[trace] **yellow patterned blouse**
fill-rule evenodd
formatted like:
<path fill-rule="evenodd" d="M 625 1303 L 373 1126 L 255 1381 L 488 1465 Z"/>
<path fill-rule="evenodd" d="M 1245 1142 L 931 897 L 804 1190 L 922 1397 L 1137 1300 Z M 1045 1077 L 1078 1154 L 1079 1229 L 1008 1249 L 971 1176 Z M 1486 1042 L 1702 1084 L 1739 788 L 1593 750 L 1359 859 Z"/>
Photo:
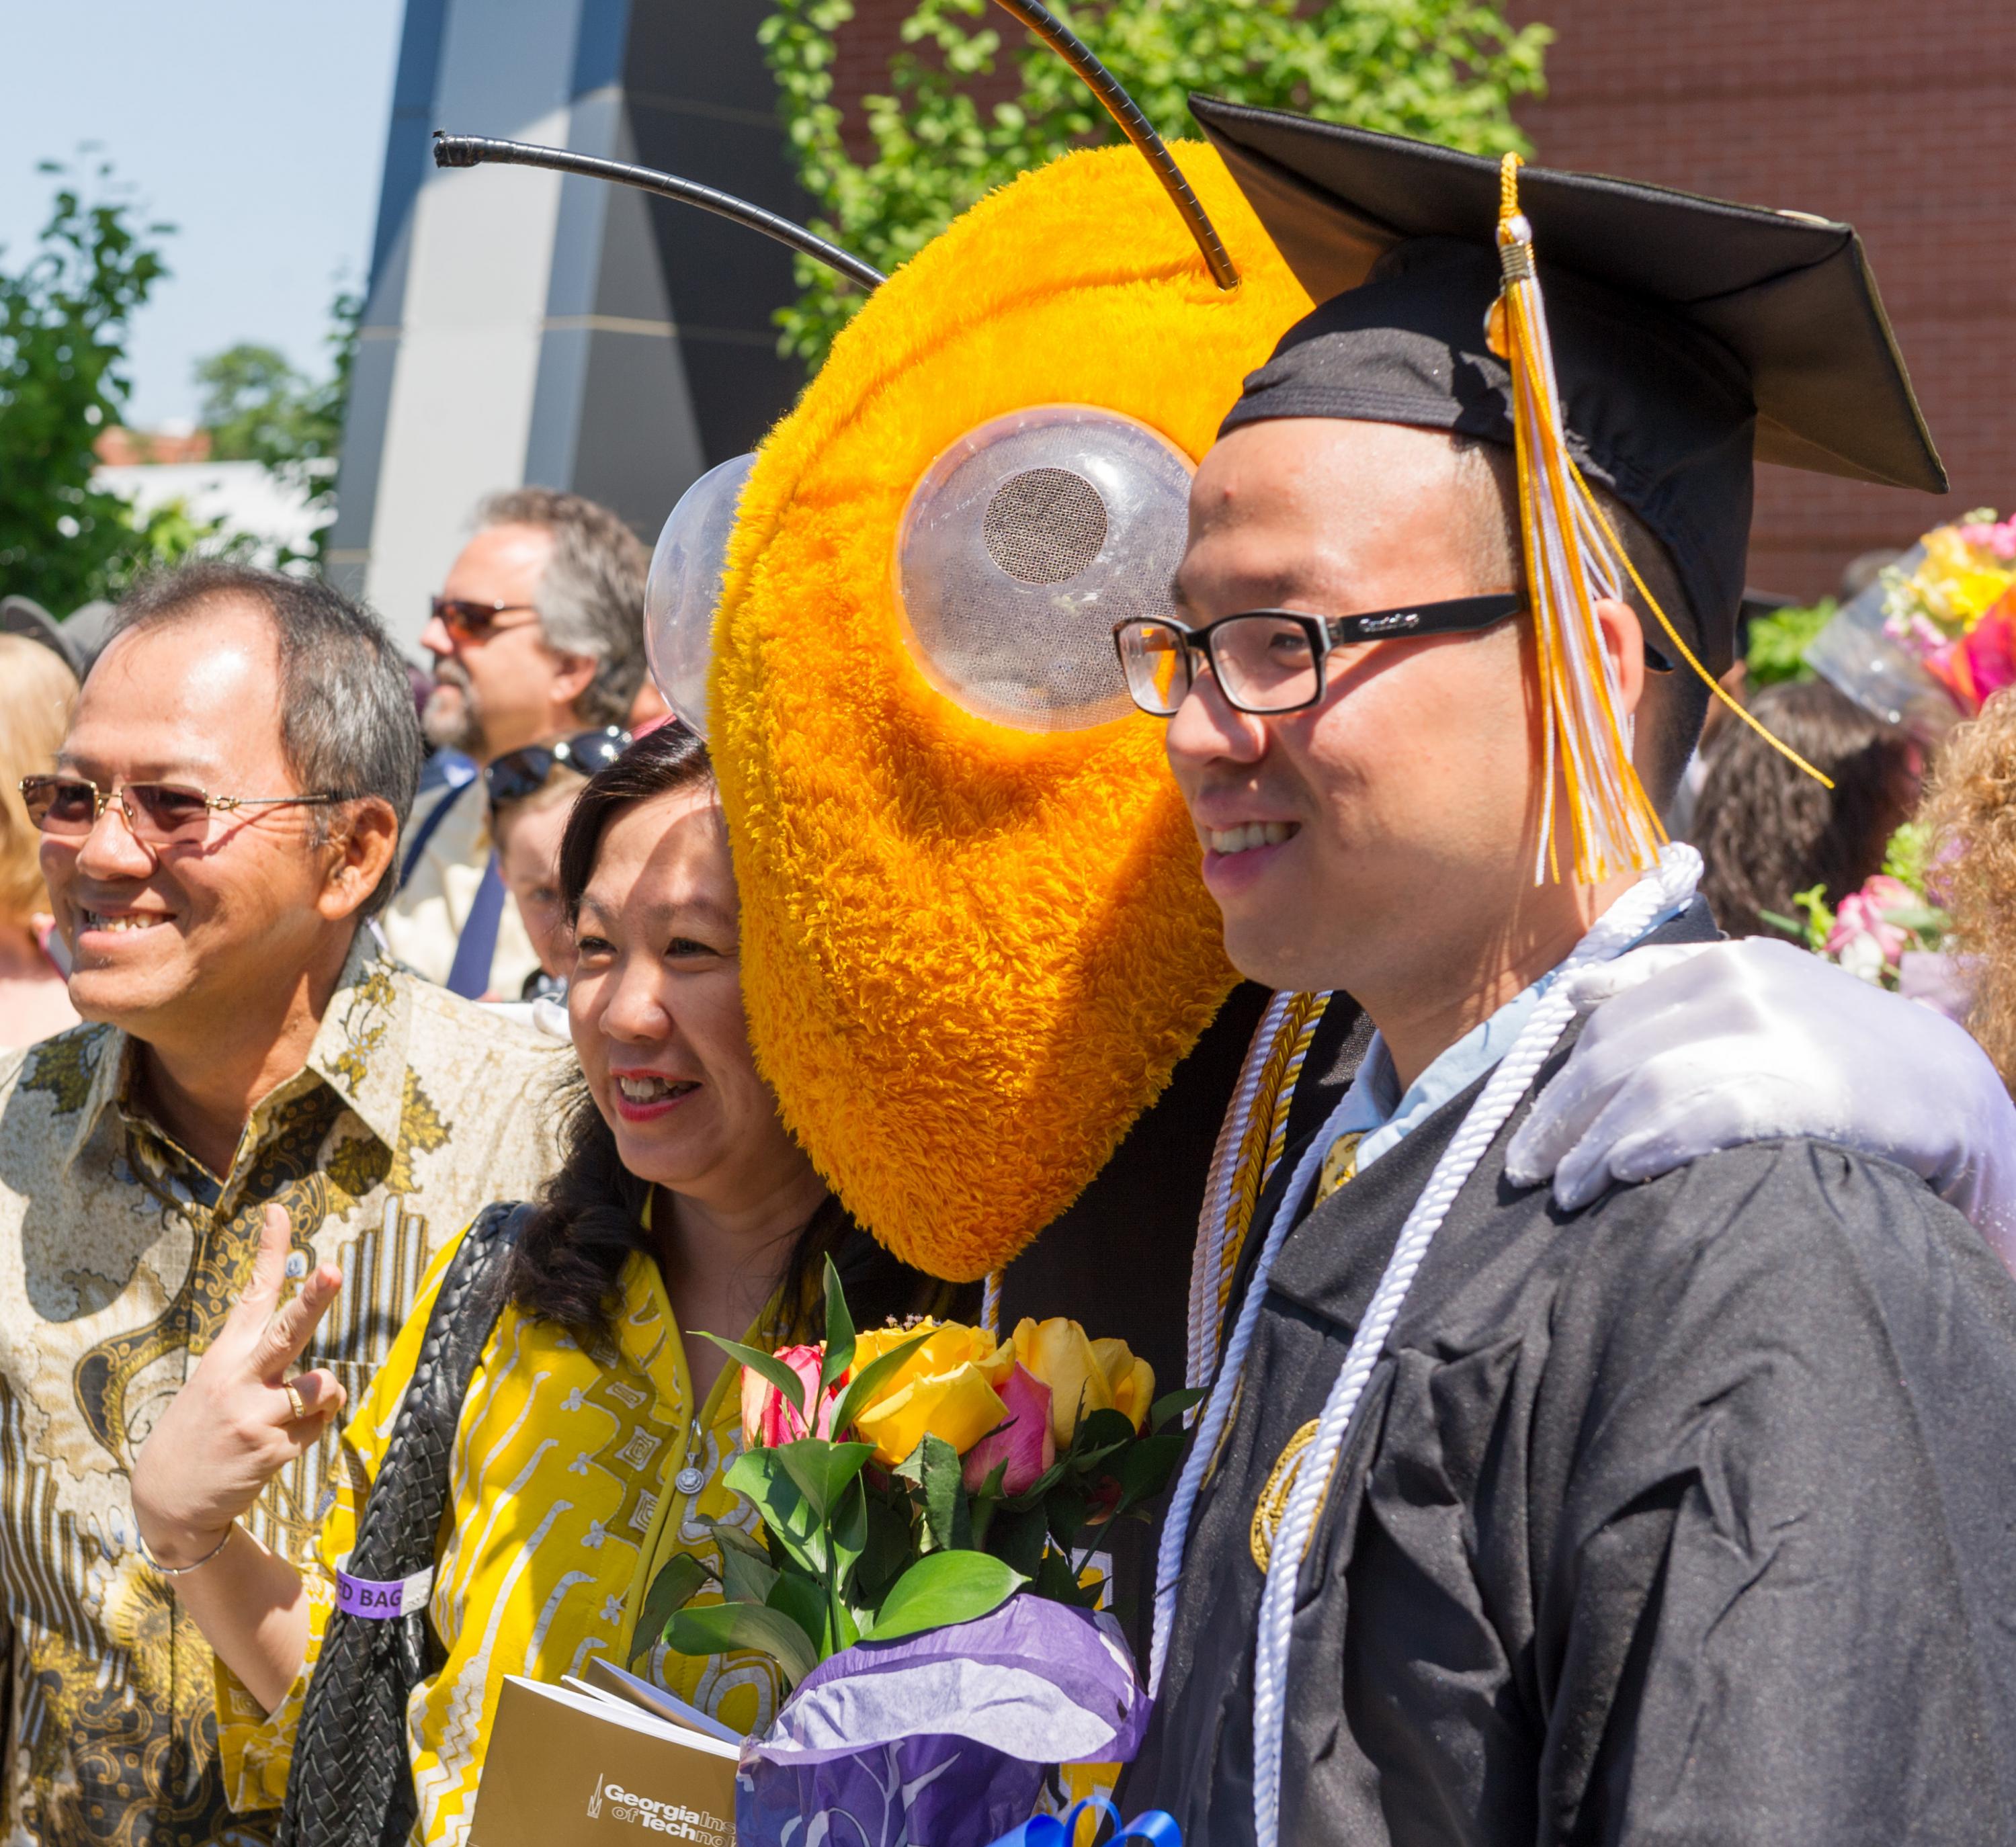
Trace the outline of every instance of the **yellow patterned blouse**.
<path fill-rule="evenodd" d="M 717 1546 L 700 1521 L 722 1518 L 753 1530 L 754 1510 L 720 1482 L 740 1444 L 739 1368 L 725 1367 L 693 1431 L 686 1358 L 656 1263 L 634 1254 L 624 1268 L 614 1351 L 590 1352 L 560 1327 L 506 1305 L 480 1361 L 465 1402 L 450 1471 L 453 1527 L 437 1562 L 429 1613 L 447 1653 L 441 1671 L 416 1690 L 408 1716 L 419 1813 L 413 1842 L 459 1845 L 466 1839 L 502 1681 L 507 1673 L 556 1682 L 599 1653 L 623 1665 L 646 1586 L 675 1550 L 718 1563 Z M 307 1574 L 312 1613 L 304 1671 L 270 1717 L 221 1663 L 217 1671 L 220 1745 L 229 1799 L 242 1809 L 272 1806 L 283 1800 L 302 1701 L 335 1598 L 334 1572 L 353 1543 L 357 1518 L 394 1424 L 449 1252 L 442 1253 L 383 1368 L 352 1414 L 344 1440 L 348 1474 L 322 1527 L 317 1561 Z M 741 1732 L 767 1726 L 779 1701 L 779 1683 L 769 1658 L 743 1653 L 704 1658 L 670 1654 L 659 1644 L 648 1658 L 650 1678 Z M 689 1459 L 705 1475 L 697 1496 L 681 1496 L 673 1483 Z"/>

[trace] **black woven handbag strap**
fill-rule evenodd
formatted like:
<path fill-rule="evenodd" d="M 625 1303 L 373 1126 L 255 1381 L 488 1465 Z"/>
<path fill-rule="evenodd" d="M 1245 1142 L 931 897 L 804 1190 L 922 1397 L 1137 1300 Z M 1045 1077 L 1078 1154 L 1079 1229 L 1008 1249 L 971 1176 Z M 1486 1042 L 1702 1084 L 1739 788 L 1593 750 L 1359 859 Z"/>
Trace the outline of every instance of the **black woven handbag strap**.
<path fill-rule="evenodd" d="M 333 1611 L 304 1699 L 275 1847 L 400 1847 L 418 1813 L 405 1729 L 409 1695 L 434 1665 L 425 1609 L 394 1618 L 366 1618 Z M 502 1308 L 507 1263 L 531 1208 L 506 1204 L 488 1207 L 465 1237 L 443 1278 L 412 1379 L 364 1509 L 347 1569 L 351 1576 L 386 1582 L 430 1572 L 448 1498 L 450 1457 L 470 1380 Z"/>

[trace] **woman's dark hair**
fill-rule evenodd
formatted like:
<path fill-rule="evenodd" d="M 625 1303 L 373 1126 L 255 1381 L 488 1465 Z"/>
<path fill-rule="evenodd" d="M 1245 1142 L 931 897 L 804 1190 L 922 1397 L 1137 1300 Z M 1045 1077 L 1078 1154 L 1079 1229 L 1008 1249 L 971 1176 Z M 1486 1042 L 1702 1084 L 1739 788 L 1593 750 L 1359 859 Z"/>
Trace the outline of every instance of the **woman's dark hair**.
<path fill-rule="evenodd" d="M 614 1136 L 577 1067 L 560 1087 L 562 1164 L 539 1197 L 513 1257 L 507 1284 L 511 1298 L 524 1312 L 560 1323 L 592 1337 L 608 1334 L 624 1265 L 632 1253 L 652 1251 L 642 1219 L 652 1185 L 623 1166 Z M 780 1299 L 789 1318 L 779 1338 L 815 1340 L 823 1336 L 823 1294 L 819 1287 L 829 1255 L 839 1269 L 857 1325 L 875 1326 L 889 1316 L 959 1313 L 967 1307 L 961 1294 L 900 1264 L 859 1228 L 837 1199 L 827 1196 L 797 1234 L 784 1271 Z M 581 789 L 569 815 L 560 849 L 560 885 L 570 925 L 576 920 L 607 826 L 621 811 L 664 794 L 712 781 L 713 770 L 705 743 L 675 722 L 641 737 Z"/>
<path fill-rule="evenodd" d="M 1835 785 L 1830 791 L 1785 760 L 1746 725 L 1727 725 L 1712 750 L 1690 832 L 1705 862 L 1700 891 L 1723 929 L 1734 936 L 1783 934 L 1763 921 L 1761 912 L 1797 916 L 1795 895 L 1819 884 L 1832 907 L 1881 869 L 1890 833 L 1906 818 L 1914 797 L 1911 740 L 1899 729 L 1874 718 L 1824 681 L 1767 686 L 1749 703 L 1757 720 L 1827 776 Z"/>

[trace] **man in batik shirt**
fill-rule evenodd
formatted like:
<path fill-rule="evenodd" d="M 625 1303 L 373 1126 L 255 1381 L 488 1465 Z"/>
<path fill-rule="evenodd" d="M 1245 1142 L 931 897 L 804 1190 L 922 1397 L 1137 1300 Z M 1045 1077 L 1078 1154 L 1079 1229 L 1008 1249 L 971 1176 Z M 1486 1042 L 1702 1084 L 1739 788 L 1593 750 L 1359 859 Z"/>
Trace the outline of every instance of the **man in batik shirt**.
<path fill-rule="evenodd" d="M 131 599 L 85 690 L 54 780 L 27 790 L 61 929 L 75 950 L 70 996 L 88 1024 L 0 1060 L 0 1644 L 5 1661 L 0 1838 L 8 1843 L 186 1843 L 265 1838 L 273 1818 L 232 1816 L 217 1771 L 210 1652 L 135 1542 L 125 1474 L 131 1458 L 242 1289 L 268 1203 L 290 1215 L 296 1272 L 337 1262 L 345 1288 L 305 1363 L 332 1367 L 355 1401 L 405 1316 L 430 1251 L 491 1199 L 526 1197 L 553 1163 L 551 1095 L 571 1059 L 560 1049 L 417 978 L 380 954 L 367 920 L 387 896 L 422 751 L 404 667 L 376 622 L 319 585 L 213 563 L 157 581 Z M 312 1543 L 337 1449 L 334 1434 L 275 1482 L 250 1523 L 261 1540 L 295 1557 Z"/>

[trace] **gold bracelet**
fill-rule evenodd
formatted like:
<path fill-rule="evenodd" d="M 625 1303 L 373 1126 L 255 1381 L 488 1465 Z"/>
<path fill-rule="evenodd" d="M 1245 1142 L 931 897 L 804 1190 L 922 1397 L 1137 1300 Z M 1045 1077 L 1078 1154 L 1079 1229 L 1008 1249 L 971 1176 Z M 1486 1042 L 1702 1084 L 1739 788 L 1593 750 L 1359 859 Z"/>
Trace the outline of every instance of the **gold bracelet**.
<path fill-rule="evenodd" d="M 218 1557 L 228 1544 L 237 1528 L 237 1522 L 235 1519 L 226 1528 L 223 1536 L 212 1549 L 193 1563 L 180 1567 L 167 1566 L 156 1557 L 139 1532 L 136 1522 L 134 1536 L 136 1548 L 149 1567 L 164 1577 L 175 1578 L 195 1572 Z"/>

